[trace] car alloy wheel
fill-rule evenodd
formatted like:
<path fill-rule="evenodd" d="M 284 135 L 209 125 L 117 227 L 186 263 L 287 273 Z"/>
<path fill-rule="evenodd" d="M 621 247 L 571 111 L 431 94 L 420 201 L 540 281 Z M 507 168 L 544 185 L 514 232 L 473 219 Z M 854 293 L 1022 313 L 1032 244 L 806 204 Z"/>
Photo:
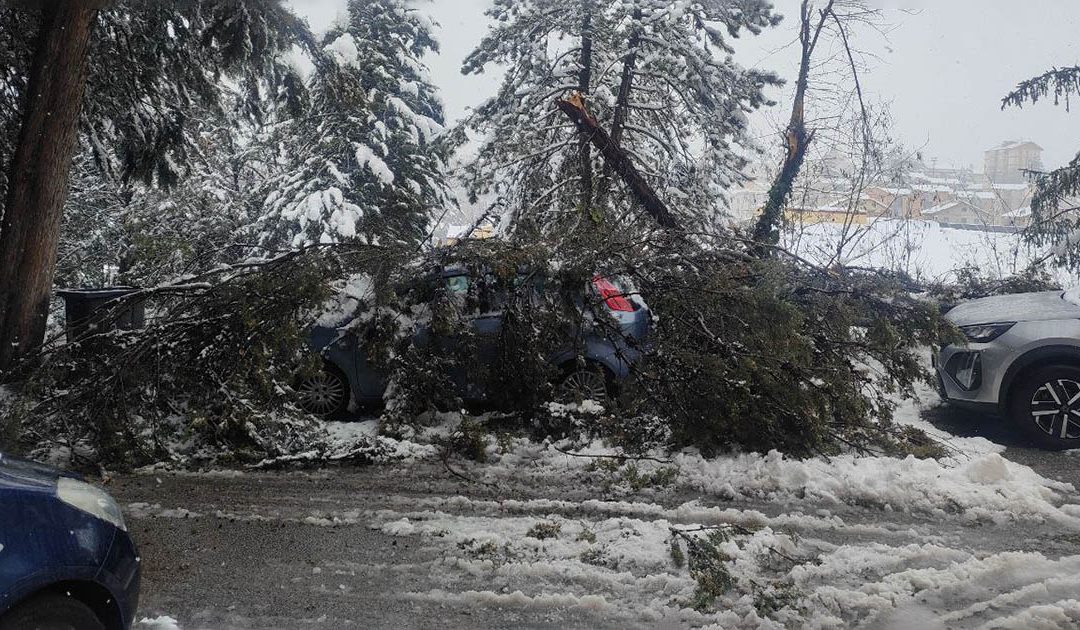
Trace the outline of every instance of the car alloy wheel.
<path fill-rule="evenodd" d="M 1069 379 L 1055 379 L 1045 383 L 1037 389 L 1032 397 L 1029 410 L 1032 421 L 1037 428 L 1049 436 L 1061 439 L 1080 439 L 1080 382 Z"/>
<path fill-rule="evenodd" d="M 310 413 L 321 415 L 329 415 L 342 410 L 346 404 L 347 388 L 344 379 L 339 375 L 328 370 L 323 370 L 303 381 L 298 389 L 300 407 Z"/>
<path fill-rule="evenodd" d="M 573 403 L 590 400 L 604 403 L 608 398 L 607 378 L 601 368 L 592 367 L 578 369 L 567 375 L 560 385 L 557 391 L 557 398 L 560 403 Z"/>

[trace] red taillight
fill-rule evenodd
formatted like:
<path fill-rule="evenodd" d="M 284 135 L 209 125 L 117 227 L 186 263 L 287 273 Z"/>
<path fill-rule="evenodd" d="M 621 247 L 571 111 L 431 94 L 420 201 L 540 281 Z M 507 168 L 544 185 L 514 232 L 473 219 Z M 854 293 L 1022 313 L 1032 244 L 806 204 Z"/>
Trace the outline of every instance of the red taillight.
<path fill-rule="evenodd" d="M 610 281 L 600 276 L 596 276 L 593 280 L 593 285 L 609 309 L 613 311 L 626 312 L 633 312 L 634 308 L 632 304 L 623 294 L 623 292 Z"/>

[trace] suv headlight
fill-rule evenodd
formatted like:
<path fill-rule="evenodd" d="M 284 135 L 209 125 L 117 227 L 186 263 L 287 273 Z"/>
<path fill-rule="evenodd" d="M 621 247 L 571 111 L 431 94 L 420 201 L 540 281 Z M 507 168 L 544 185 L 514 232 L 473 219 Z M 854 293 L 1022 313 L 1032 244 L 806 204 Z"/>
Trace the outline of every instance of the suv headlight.
<path fill-rule="evenodd" d="M 996 323 L 972 325 L 960 327 L 960 330 L 969 341 L 977 343 L 987 343 L 999 337 L 1014 326 L 1016 322 L 1003 322 L 1001 323 Z"/>
<path fill-rule="evenodd" d="M 57 496 L 62 502 L 102 520 L 112 524 L 122 530 L 126 531 L 126 527 L 121 510 L 113 498 L 104 491 L 88 483 L 67 477 L 62 477 L 58 480 L 57 489 Z"/>

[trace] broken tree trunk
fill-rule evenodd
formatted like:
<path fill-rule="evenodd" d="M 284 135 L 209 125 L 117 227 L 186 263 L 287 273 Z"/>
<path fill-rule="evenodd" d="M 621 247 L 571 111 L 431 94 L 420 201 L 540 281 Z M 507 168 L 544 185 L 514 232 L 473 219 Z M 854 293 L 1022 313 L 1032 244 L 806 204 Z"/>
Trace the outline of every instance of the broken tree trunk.
<path fill-rule="evenodd" d="M 55 266 L 60 223 L 67 191 L 69 170 L 75 146 L 78 120 L 86 84 L 90 35 L 102 0 L 54 0 L 42 4 L 40 27 L 35 47 L 18 143 L 11 166 L 10 181 L 0 229 L 0 373 L 10 368 L 14 360 L 38 346 L 43 340 Z"/>
<path fill-rule="evenodd" d="M 791 116 L 785 134 L 786 153 L 779 172 L 771 185 L 765 205 L 753 231 L 753 241 L 765 245 L 775 245 L 779 240 L 779 231 L 783 216 L 784 207 L 789 199 L 805 158 L 806 152 L 813 138 L 813 132 L 807 130 L 805 122 L 805 102 L 809 81 L 809 72 L 813 53 L 825 23 L 832 10 L 833 0 L 829 1 L 825 9 L 820 11 L 816 26 L 812 24 L 811 7 L 808 0 L 803 0 L 801 7 L 800 41 L 801 47 L 800 65 Z"/>
<path fill-rule="evenodd" d="M 583 136 L 589 139 L 594 147 L 600 152 L 606 163 L 627 184 L 635 198 L 650 215 L 663 227 L 669 229 L 678 229 L 679 225 L 669 209 L 635 167 L 630 157 L 610 136 L 588 112 L 585 107 L 580 94 L 574 94 L 569 98 L 556 100 L 556 106 L 574 122 Z"/>

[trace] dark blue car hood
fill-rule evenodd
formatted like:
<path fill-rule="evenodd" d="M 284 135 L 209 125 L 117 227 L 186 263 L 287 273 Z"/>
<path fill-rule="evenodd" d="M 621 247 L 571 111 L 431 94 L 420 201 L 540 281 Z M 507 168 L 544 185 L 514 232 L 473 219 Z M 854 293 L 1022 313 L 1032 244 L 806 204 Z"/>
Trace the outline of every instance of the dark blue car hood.
<path fill-rule="evenodd" d="M 20 489 L 25 490 L 52 491 L 60 476 L 79 478 L 76 474 L 67 473 L 45 465 L 25 460 L 10 457 L 0 452 L 0 489 Z"/>

